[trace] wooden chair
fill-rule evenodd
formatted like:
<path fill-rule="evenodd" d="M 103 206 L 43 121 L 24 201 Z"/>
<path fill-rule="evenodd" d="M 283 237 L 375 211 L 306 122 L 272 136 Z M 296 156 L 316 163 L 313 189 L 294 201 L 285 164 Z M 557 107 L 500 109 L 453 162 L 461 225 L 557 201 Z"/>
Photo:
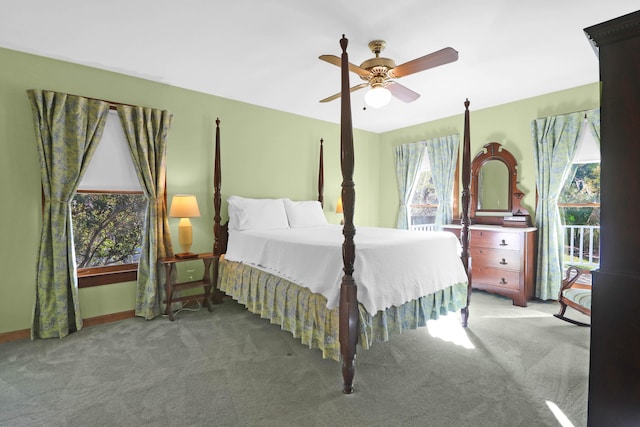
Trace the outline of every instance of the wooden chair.
<path fill-rule="evenodd" d="M 579 326 L 591 326 L 589 324 L 566 317 L 565 312 L 568 306 L 588 316 L 591 316 L 591 271 L 587 269 L 582 269 L 572 266 L 568 268 L 560 290 L 558 300 L 560 304 L 560 312 L 553 315 L 560 319 Z"/>

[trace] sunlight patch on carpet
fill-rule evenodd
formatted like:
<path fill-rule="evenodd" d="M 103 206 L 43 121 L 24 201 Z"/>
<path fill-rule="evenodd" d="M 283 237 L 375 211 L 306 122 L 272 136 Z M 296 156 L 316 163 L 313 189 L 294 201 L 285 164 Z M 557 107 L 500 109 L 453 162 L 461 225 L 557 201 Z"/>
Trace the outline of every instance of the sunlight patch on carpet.
<path fill-rule="evenodd" d="M 563 412 L 555 403 L 550 401 L 546 401 L 546 403 L 549 408 L 558 421 L 562 427 L 575 427 L 574 425 Z"/>
<path fill-rule="evenodd" d="M 429 320 L 427 323 L 427 328 L 429 333 L 432 337 L 441 339 L 446 342 L 450 342 L 468 349 L 473 349 L 475 348 L 469 339 L 464 328 L 462 326 L 459 318 L 454 315 L 449 315 L 447 316 L 443 316 L 436 320 Z"/>
<path fill-rule="evenodd" d="M 507 310 L 497 310 L 490 315 L 484 315 L 479 317 L 486 319 L 517 318 L 533 318 L 552 317 L 551 314 L 536 310 L 523 308 L 520 313 L 514 313 L 514 310 L 511 309 Z"/>

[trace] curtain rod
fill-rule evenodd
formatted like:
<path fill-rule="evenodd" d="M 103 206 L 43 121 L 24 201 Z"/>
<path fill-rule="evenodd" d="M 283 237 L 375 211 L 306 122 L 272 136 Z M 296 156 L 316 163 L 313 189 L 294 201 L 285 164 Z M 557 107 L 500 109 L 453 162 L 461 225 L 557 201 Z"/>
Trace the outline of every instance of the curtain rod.
<path fill-rule="evenodd" d="M 68 95 L 80 97 L 92 100 L 100 101 L 109 104 L 109 109 L 112 110 L 117 110 L 117 106 L 121 105 L 133 107 L 137 107 L 139 106 L 135 105 L 124 103 L 107 100 L 98 98 L 90 97 L 82 95 L 78 95 L 74 94 L 66 93 Z M 49 91 L 52 92 L 57 92 L 59 91 Z"/>
<path fill-rule="evenodd" d="M 109 109 L 112 110 L 117 110 L 117 107 L 120 105 L 135 107 L 137 107 L 134 105 L 106 100 L 98 98 L 97 98 L 82 96 L 88 99 L 104 102 L 108 104 L 109 104 Z M 80 95 L 76 95 L 74 96 L 78 96 Z"/>
<path fill-rule="evenodd" d="M 566 115 L 578 113 L 584 113 L 583 119 L 587 119 L 589 117 L 587 117 L 589 112 L 592 111 L 599 109 L 599 106 L 595 108 L 583 110 L 580 110 L 572 112 L 550 116 L 539 117 L 534 120 L 544 119 L 552 117 L 554 117 Z"/>

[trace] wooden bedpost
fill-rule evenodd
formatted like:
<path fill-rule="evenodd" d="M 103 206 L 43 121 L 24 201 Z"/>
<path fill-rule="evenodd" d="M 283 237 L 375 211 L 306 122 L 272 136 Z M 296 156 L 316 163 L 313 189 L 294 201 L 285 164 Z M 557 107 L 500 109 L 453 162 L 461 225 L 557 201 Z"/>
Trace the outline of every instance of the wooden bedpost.
<path fill-rule="evenodd" d="M 320 142 L 320 146 L 319 165 L 318 188 L 318 200 L 323 207 L 324 196 L 323 198 L 324 186 L 324 177 L 323 154 L 323 140 L 321 137 Z"/>
<path fill-rule="evenodd" d="M 468 99 L 464 103 L 465 107 L 464 122 L 463 160 L 462 165 L 462 182 L 463 186 L 462 195 L 462 208 L 460 240 L 462 245 L 462 250 L 461 259 L 464 267 L 467 273 L 468 280 L 467 297 L 466 306 L 461 309 L 461 322 L 463 327 L 467 327 L 469 315 L 469 306 L 472 287 L 472 276 L 471 272 L 472 262 L 469 252 L 470 233 L 469 231 L 470 221 L 469 212 L 471 195 L 469 191 L 471 174 L 470 136 L 469 121 L 469 107 L 470 103 Z"/>
<path fill-rule="evenodd" d="M 344 220 L 343 234 L 345 238 L 342 250 L 343 254 L 344 274 L 341 284 L 339 312 L 339 336 L 342 359 L 343 392 L 349 394 L 353 392 L 353 380 L 355 372 L 355 362 L 358 331 L 358 320 L 357 287 L 353 275 L 353 267 L 355 259 L 355 246 L 354 242 L 355 228 L 353 222 L 355 203 L 355 185 L 353 180 L 354 164 L 354 153 L 349 81 L 348 55 L 346 50 L 348 41 L 343 34 L 340 44 L 342 49 L 341 64 L 341 165 L 343 179 L 342 186 L 342 196 Z"/>
<path fill-rule="evenodd" d="M 221 171 L 220 148 L 220 128 L 219 130 L 220 121 L 218 117 L 216 121 L 214 161 L 214 238 L 213 253 L 216 255 L 220 255 L 219 247 L 220 245 L 220 228 L 221 218 L 220 214 L 221 208 Z"/>
<path fill-rule="evenodd" d="M 216 120 L 215 144 L 214 165 L 214 241 L 213 248 L 214 260 L 212 264 L 213 271 L 212 275 L 213 293 L 213 303 L 221 303 L 223 294 L 217 288 L 219 258 L 226 250 L 227 236 L 226 231 L 226 227 L 221 225 L 221 176 L 220 141 L 220 121 L 218 117 Z"/>

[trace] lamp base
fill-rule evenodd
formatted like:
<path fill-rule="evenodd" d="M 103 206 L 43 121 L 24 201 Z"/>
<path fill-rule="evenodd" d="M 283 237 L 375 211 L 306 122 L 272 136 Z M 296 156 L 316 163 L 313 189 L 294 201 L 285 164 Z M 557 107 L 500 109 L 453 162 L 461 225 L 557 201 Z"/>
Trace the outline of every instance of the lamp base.
<path fill-rule="evenodd" d="M 198 256 L 198 254 L 189 252 L 186 252 L 182 253 L 174 254 L 175 258 L 184 259 L 193 258 L 197 258 Z"/>

